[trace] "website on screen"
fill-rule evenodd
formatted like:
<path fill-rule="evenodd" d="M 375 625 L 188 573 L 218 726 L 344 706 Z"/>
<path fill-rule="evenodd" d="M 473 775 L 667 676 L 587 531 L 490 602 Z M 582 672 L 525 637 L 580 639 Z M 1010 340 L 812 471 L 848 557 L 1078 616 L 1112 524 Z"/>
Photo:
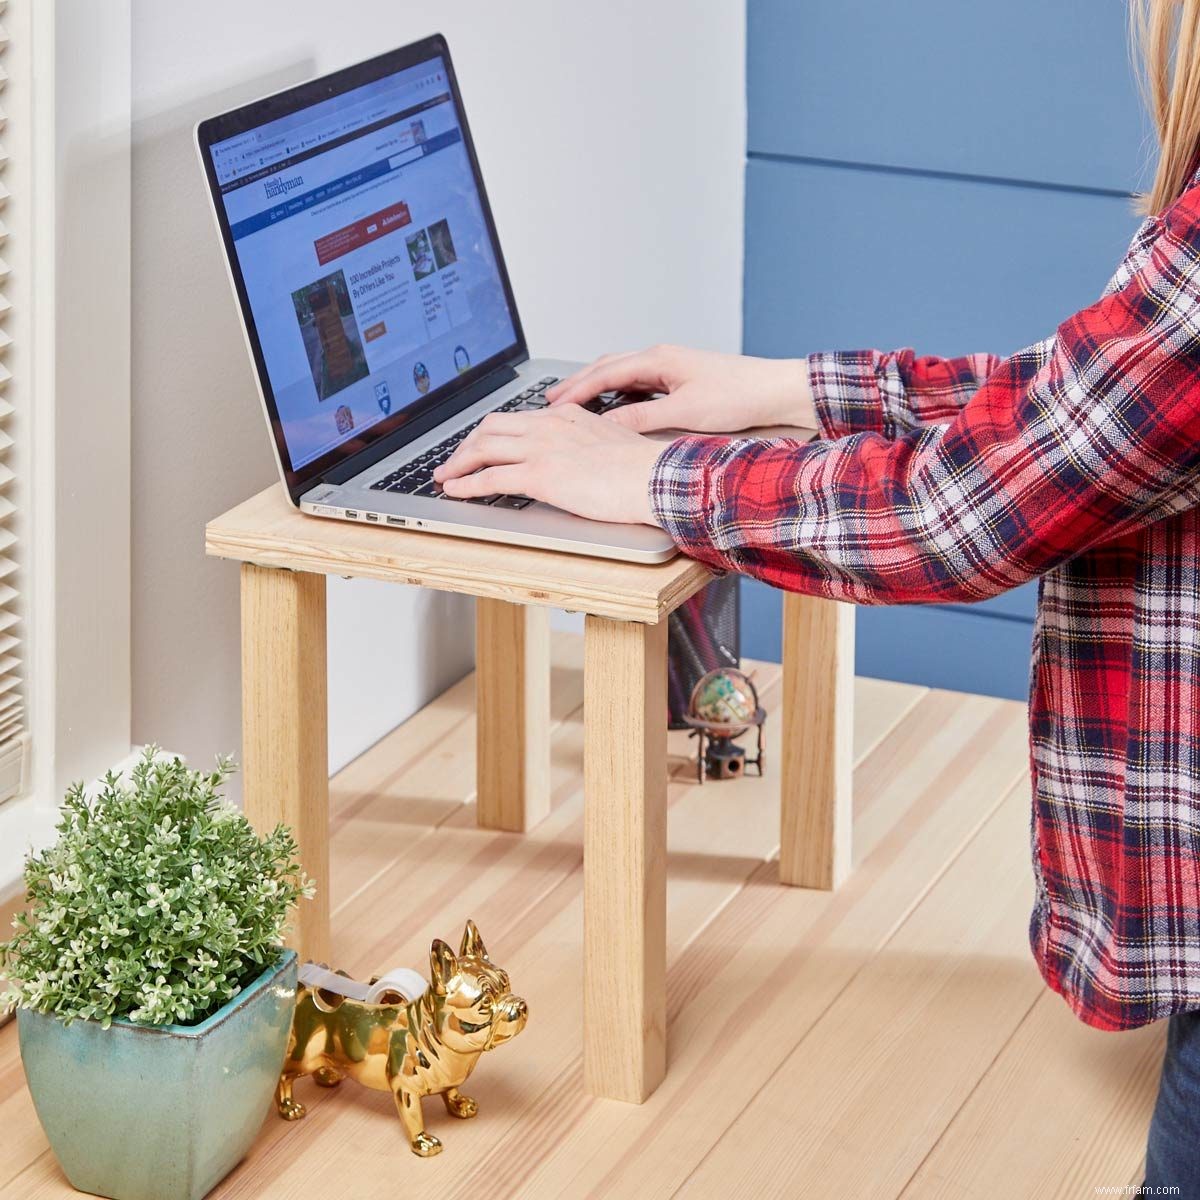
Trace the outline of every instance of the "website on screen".
<path fill-rule="evenodd" d="M 293 468 L 299 468 L 514 343 L 515 333 L 444 67 L 439 57 L 213 145 L 212 159 Z"/>

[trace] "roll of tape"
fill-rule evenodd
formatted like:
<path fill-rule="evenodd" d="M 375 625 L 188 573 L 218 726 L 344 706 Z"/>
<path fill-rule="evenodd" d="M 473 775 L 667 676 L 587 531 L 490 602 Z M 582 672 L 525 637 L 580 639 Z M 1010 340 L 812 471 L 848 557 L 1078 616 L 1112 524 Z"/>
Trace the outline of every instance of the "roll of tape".
<path fill-rule="evenodd" d="M 410 968 L 399 967 L 387 972 L 371 985 L 366 997 L 367 1003 L 377 1003 L 379 997 L 390 991 L 397 991 L 408 1001 L 415 1000 L 427 990 L 428 984 L 421 974 Z"/>
<path fill-rule="evenodd" d="M 299 967 L 298 978 L 300 983 L 312 989 L 319 989 L 362 1002 L 366 1002 L 369 994 L 367 985 L 339 974 L 326 967 L 307 961 Z"/>

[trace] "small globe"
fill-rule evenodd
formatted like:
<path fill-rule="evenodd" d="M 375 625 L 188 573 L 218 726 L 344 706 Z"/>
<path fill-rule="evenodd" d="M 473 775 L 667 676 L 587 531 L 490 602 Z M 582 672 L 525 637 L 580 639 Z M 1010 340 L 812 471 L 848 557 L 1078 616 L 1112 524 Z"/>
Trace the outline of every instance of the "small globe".
<path fill-rule="evenodd" d="M 722 668 L 710 672 L 701 677 L 693 689 L 689 703 L 689 716 L 695 721 L 705 725 L 718 726 L 723 737 L 737 737 L 754 722 L 758 707 L 757 693 L 751 680 L 740 671 L 730 668 Z"/>

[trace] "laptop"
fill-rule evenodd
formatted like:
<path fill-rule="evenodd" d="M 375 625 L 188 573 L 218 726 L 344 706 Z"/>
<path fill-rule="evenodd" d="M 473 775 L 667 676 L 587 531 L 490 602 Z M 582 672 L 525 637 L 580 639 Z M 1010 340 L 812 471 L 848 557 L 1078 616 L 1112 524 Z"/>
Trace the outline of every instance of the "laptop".
<path fill-rule="evenodd" d="M 436 35 L 202 121 L 196 127 L 195 140 L 284 487 L 293 505 L 314 516 L 641 562 L 665 561 L 677 552 L 668 534 L 654 527 L 593 522 L 523 496 L 498 495 L 470 501 L 443 496 L 431 473 L 486 414 L 545 407 L 545 390 L 580 364 L 529 355 L 446 42 Z M 608 394 L 592 404 L 598 411 L 631 398 Z"/>

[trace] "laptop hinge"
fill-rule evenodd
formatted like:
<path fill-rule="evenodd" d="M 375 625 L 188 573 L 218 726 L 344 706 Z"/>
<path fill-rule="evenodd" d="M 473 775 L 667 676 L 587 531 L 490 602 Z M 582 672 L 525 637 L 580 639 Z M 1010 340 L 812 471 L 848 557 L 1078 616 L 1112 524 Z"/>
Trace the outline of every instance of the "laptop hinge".
<path fill-rule="evenodd" d="M 518 378 L 516 370 L 510 366 L 504 366 L 486 375 L 442 405 L 404 424 L 392 433 L 381 438 L 324 473 L 319 480 L 313 481 L 308 488 L 321 483 L 338 485 L 343 484 L 417 438 L 473 405 L 502 386 Z"/>

